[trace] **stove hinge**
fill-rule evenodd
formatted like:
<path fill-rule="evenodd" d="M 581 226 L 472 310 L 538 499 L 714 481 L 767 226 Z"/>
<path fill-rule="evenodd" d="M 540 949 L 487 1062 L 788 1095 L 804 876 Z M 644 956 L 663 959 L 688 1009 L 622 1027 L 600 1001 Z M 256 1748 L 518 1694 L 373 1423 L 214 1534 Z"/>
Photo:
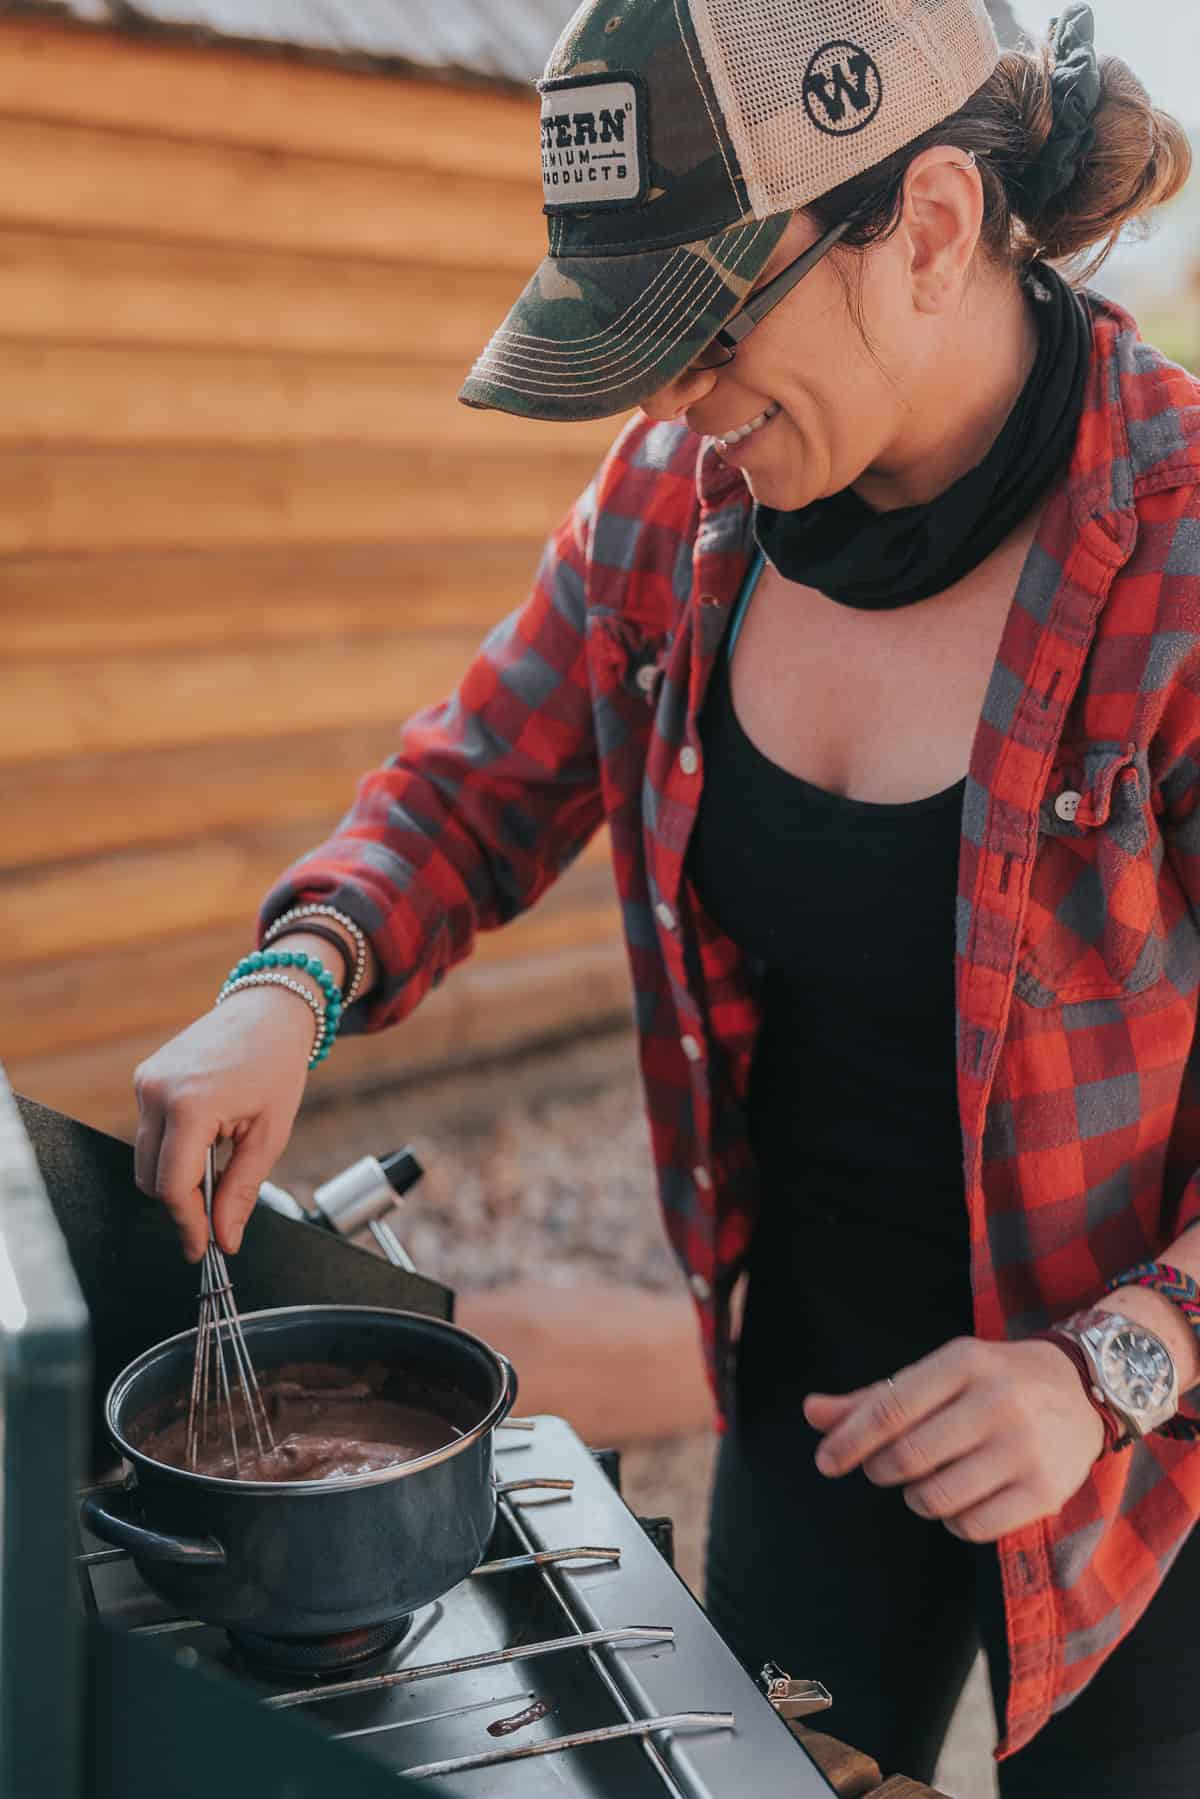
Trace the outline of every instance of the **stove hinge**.
<path fill-rule="evenodd" d="M 786 1720 L 803 1718 L 828 1708 L 833 1704 L 831 1693 L 818 1680 L 792 1679 L 777 1663 L 767 1662 L 759 1675 L 758 1684 L 777 1713 Z"/>

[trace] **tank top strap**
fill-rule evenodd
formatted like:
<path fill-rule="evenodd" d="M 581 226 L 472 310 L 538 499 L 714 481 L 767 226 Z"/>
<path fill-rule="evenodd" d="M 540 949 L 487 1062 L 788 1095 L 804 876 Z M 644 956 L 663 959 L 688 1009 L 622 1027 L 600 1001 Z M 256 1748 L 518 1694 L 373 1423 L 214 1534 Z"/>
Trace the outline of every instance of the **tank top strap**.
<path fill-rule="evenodd" d="M 725 642 L 725 657 L 727 661 L 732 659 L 738 635 L 742 627 L 750 601 L 765 565 L 765 556 L 761 549 L 756 549 L 754 557 L 748 570 L 735 606 L 735 610 Z"/>

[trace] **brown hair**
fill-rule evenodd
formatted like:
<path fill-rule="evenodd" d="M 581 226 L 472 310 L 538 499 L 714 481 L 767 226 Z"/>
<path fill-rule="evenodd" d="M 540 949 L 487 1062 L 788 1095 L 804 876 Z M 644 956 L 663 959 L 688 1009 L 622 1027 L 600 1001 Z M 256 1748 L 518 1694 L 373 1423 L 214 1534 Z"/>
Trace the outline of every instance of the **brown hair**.
<path fill-rule="evenodd" d="M 1101 57 L 1101 97 L 1091 121 L 1094 137 L 1069 186 L 1029 217 L 1022 209 L 1022 180 L 1044 148 L 1052 126 L 1051 51 L 1048 44 L 1037 49 L 1004 53 L 989 80 L 953 116 L 871 169 L 811 203 L 806 210 L 824 231 L 862 204 L 866 210 L 842 241 L 845 248 L 863 248 L 891 234 L 899 224 L 906 172 L 913 159 L 928 147 L 949 144 L 976 155 L 984 189 L 983 247 L 995 258 L 1022 273 L 1036 257 L 1068 262 L 1077 280 L 1092 276 L 1112 250 L 1123 227 L 1180 191 L 1191 169 L 1191 152 L 1186 134 L 1174 118 L 1153 106 L 1143 85 L 1118 57 Z"/>

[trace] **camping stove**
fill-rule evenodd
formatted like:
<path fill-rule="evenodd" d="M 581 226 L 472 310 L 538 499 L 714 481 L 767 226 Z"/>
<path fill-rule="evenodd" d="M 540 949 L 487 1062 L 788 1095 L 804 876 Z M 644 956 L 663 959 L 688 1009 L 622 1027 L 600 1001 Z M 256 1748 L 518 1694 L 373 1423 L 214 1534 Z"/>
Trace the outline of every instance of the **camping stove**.
<path fill-rule="evenodd" d="M 767 1669 L 761 1687 L 742 1669 L 671 1566 L 665 1521 L 639 1521 L 620 1499 L 618 1459 L 588 1449 L 561 1418 L 509 1420 L 496 1435 L 497 1527 L 484 1562 L 454 1590 L 389 1630 L 301 1644 L 229 1638 L 221 1630 L 175 1614 L 148 1589 L 126 1555 L 79 1534 L 78 1494 L 112 1466 L 100 1422 L 107 1383 L 146 1344 L 187 1326 L 195 1312 L 194 1271 L 181 1259 L 170 1220 L 134 1189 L 130 1148 L 9 1093 L 0 1070 L 0 1422 L 6 1451 L 0 1475 L 0 1794 L 14 1799 L 378 1799 L 423 1791 L 472 1799 L 526 1798 L 827 1799 L 832 1789 L 785 1723 L 829 1703 L 823 1688 Z M 249 1222 L 238 1262 L 239 1289 L 251 1310 L 284 1303 L 389 1305 L 449 1317 L 450 1290 L 265 1204 Z"/>
<path fill-rule="evenodd" d="M 618 1495 L 611 1456 L 594 1457 L 563 1419 L 540 1417 L 498 1432 L 500 1519 L 488 1556 L 475 1575 L 414 1616 L 400 1644 L 364 1662 L 361 1645 L 348 1644 L 348 1666 L 339 1661 L 336 1641 L 319 1673 L 270 1669 L 217 1628 L 176 1616 L 146 1588 L 128 1559 L 89 1540 L 82 1565 L 86 1602 L 108 1628 L 151 1640 L 180 1665 L 238 1683 L 267 1713 L 299 1715 L 364 1759 L 466 1799 L 613 1794 L 625 1799 L 711 1799 L 756 1794 L 826 1799 L 830 1790 L 764 1694 L 737 1663 L 656 1544 Z M 790 1693 L 792 1711 L 821 1704 L 821 1689 Z"/>

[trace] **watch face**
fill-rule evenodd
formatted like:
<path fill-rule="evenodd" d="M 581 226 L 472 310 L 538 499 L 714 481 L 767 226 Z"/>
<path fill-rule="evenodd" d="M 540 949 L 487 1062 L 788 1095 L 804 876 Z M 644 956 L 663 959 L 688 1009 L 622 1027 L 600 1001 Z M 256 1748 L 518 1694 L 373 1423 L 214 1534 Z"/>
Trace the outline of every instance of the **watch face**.
<path fill-rule="evenodd" d="M 1172 1381 L 1172 1364 L 1163 1346 L 1153 1337 L 1133 1325 L 1114 1332 L 1104 1345 L 1100 1356 L 1102 1376 L 1120 1405 L 1133 1414 L 1149 1412 L 1162 1405 L 1170 1393 Z"/>

